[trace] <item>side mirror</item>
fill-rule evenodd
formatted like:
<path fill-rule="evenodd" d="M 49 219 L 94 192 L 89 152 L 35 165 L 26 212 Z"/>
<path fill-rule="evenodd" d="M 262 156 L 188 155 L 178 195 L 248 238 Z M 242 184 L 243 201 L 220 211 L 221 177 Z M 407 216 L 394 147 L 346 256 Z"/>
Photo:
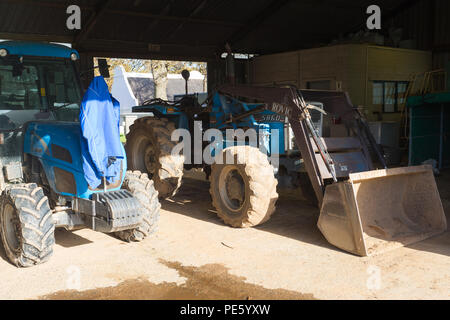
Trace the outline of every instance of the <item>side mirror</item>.
<path fill-rule="evenodd" d="M 183 78 L 187 81 L 188 81 L 190 77 L 190 73 L 189 71 L 185 69 L 185 70 L 182 71 L 181 74 Z"/>
<path fill-rule="evenodd" d="M 100 74 L 105 78 L 110 78 L 109 66 L 106 59 L 98 59 L 98 66 Z"/>
<path fill-rule="evenodd" d="M 181 73 L 181 74 L 185 81 L 185 87 L 186 95 L 188 95 L 188 81 L 190 77 L 190 72 L 188 70 L 184 69 Z"/>

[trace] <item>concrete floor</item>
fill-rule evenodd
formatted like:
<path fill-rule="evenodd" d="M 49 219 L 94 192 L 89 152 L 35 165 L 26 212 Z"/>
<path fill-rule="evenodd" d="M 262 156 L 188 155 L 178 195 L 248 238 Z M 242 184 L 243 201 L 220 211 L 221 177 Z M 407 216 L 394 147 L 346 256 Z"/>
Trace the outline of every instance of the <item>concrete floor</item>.
<path fill-rule="evenodd" d="M 277 207 L 277 211 L 269 222 L 259 227 L 251 229 L 234 229 L 223 225 L 213 212 L 208 191 L 208 183 L 186 179 L 180 193 L 172 200 L 163 202 L 159 233 L 141 243 L 124 243 L 110 236 L 87 230 L 81 230 L 73 233 L 57 229 L 54 255 L 48 263 L 27 269 L 18 269 L 7 262 L 2 247 L 0 253 L 0 299 L 59 298 L 164 298 L 241 298 L 250 296 L 265 299 L 279 298 L 356 299 L 450 299 L 450 232 L 407 247 L 400 248 L 378 256 L 362 258 L 343 252 L 328 244 L 316 227 L 318 210 L 301 201 L 284 196 Z M 450 171 L 438 180 L 446 214 L 450 217 Z M 189 276 L 202 269 L 202 281 L 197 281 L 189 295 L 178 295 L 174 288 L 186 289 L 192 282 Z M 146 291 L 132 285 L 115 287 L 122 283 L 137 279 L 148 282 L 149 286 Z M 106 295 L 101 291 L 91 290 L 87 296 L 67 289 L 78 289 L 82 291 L 110 286 Z M 154 287 L 165 288 L 165 294 L 152 294 Z M 228 284 L 236 287 L 225 295 L 220 295 Z M 215 274 L 219 271 L 227 276 L 219 281 Z M 257 291 L 250 290 L 248 285 L 258 287 Z M 120 294 L 114 295 L 115 289 L 120 287 Z M 188 267 L 193 273 L 182 272 Z"/>

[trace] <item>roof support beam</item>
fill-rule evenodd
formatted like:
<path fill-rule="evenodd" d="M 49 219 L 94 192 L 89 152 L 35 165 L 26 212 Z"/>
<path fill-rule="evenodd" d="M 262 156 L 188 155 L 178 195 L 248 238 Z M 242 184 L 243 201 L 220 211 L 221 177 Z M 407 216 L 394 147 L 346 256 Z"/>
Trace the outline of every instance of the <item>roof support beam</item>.
<path fill-rule="evenodd" d="M 159 15 L 167 15 L 172 7 L 174 0 L 168 0 L 164 8 L 160 11 Z M 150 23 L 147 29 L 147 31 L 150 31 L 152 29 L 159 23 L 161 19 L 160 18 L 156 18 L 152 23 Z"/>
<path fill-rule="evenodd" d="M 200 53 L 196 54 L 190 52 L 185 54 L 181 53 L 172 53 L 166 52 L 158 54 L 145 52 L 135 51 L 132 52 L 118 49 L 113 50 L 115 51 L 86 51 L 94 57 L 102 57 L 124 59 L 132 59 L 155 60 L 160 60 L 183 61 L 190 61 L 203 62 L 212 61 L 216 59 L 215 55 L 212 54 L 208 55 L 204 53 Z"/>
<path fill-rule="evenodd" d="M 161 19 L 158 18 L 154 20 L 140 33 L 139 39 L 142 41 L 145 39 L 147 34 L 158 25 L 161 20 Z M 174 2 L 174 0 L 168 0 L 166 4 L 159 14 L 162 15 L 167 15 L 170 11 Z"/>
<path fill-rule="evenodd" d="M 422 0 L 405 0 L 405 1 L 391 11 L 386 15 L 385 15 L 383 19 L 388 20 L 405 11 L 409 9 Z"/>
<path fill-rule="evenodd" d="M 157 14 L 153 14 L 144 12 L 126 11 L 120 10 L 107 10 L 107 12 L 111 14 L 124 15 L 148 18 L 164 20 L 173 21 L 178 21 L 186 23 L 195 23 L 206 24 L 226 26 L 236 27 L 237 26 L 241 26 L 244 24 L 237 22 L 229 21 L 215 20 L 196 18 L 183 17 Z"/>
<path fill-rule="evenodd" d="M 430 0 L 429 3 L 430 17 L 431 25 L 429 26 L 430 30 L 430 48 L 433 49 L 436 43 L 436 26 L 437 28 L 438 24 L 436 20 L 437 0 Z"/>
<path fill-rule="evenodd" d="M 192 18 L 193 17 L 204 8 L 205 5 L 207 4 L 208 0 L 202 0 L 200 4 L 189 14 L 188 18 Z M 169 39 L 175 34 L 184 26 L 185 22 L 181 22 L 176 28 L 171 31 L 168 32 L 165 37 L 167 39 Z"/>
<path fill-rule="evenodd" d="M 177 16 L 173 16 L 165 14 L 155 14 L 144 12 L 133 11 L 112 9 L 106 9 L 105 13 L 109 14 L 113 14 L 127 16 L 132 16 L 171 21 L 177 21 L 187 23 L 193 23 L 206 24 L 226 26 L 235 27 L 239 27 L 245 24 L 237 22 L 222 20 L 215 20 L 199 18 L 192 18 Z M 4 1 L 10 2 L 17 5 L 21 5 L 25 4 L 36 7 L 36 6 L 54 8 L 59 8 L 66 9 L 69 5 L 74 4 L 69 2 L 50 2 L 46 1 L 26 0 L 1 0 Z M 80 5 L 80 8 L 84 11 L 95 11 L 97 10 L 94 6 Z"/>
<path fill-rule="evenodd" d="M 51 35 L 22 33 L 10 33 L 0 32 L 0 39 L 28 41 L 47 42 L 73 43 L 73 37 L 71 36 Z"/>
<path fill-rule="evenodd" d="M 53 8 L 64 8 L 64 9 L 71 5 L 77 3 L 73 3 L 73 1 L 69 2 L 58 1 L 58 2 L 39 1 L 33 0 L 1 0 L 4 2 L 9 2 L 20 5 L 25 4 L 31 6 L 35 6 Z M 91 6 L 88 6 L 84 5 L 79 7 L 82 9 L 85 10 L 95 10 L 95 8 Z"/>
<path fill-rule="evenodd" d="M 123 41 L 111 40 L 88 39 L 83 43 L 83 48 L 79 48 L 80 53 L 87 52 L 94 56 L 101 57 L 122 58 L 145 59 L 168 60 L 193 61 L 206 61 L 215 57 L 214 52 L 216 45 L 208 45 L 190 46 L 174 44 L 165 44 L 160 46 L 160 50 L 156 51 L 150 51 L 148 47 L 148 43 L 142 42 Z"/>
<path fill-rule="evenodd" d="M 237 42 L 243 39 L 251 32 L 266 20 L 272 16 L 288 3 L 292 0 L 274 0 L 258 14 L 247 22 L 244 26 L 233 33 L 225 42 L 231 45 L 231 46 Z"/>
<path fill-rule="evenodd" d="M 99 5 L 97 10 L 92 14 L 91 15 L 87 23 L 77 35 L 75 38 L 75 45 L 78 45 L 86 39 L 91 32 L 98 21 L 105 13 L 108 7 L 112 2 L 112 0 L 103 0 Z"/>

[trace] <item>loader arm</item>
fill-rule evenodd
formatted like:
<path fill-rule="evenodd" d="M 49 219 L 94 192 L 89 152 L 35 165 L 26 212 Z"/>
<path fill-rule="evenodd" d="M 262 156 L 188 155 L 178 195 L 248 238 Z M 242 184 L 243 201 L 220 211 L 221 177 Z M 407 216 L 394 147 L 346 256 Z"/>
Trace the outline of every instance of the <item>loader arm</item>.
<path fill-rule="evenodd" d="M 383 156 L 361 114 L 353 107 L 347 94 L 342 92 L 301 90 L 300 94 L 297 89 L 288 88 L 239 86 L 224 85 L 218 90 L 221 94 L 258 100 L 267 110 L 287 116 L 305 164 L 306 169 L 319 203 L 320 213 L 317 225 L 328 242 L 346 251 L 362 256 L 372 255 L 423 240 L 448 230 L 446 220 L 431 166 L 423 166 L 387 169 Z M 317 136 L 311 123 L 305 99 L 309 101 L 319 101 L 326 106 L 326 111 L 340 118 L 342 122 L 351 133 L 350 137 L 338 138 L 322 138 Z M 382 169 L 376 170 L 373 165 L 369 151 L 370 146 L 379 159 Z M 335 183 L 328 183 L 332 177 Z M 335 163 L 337 171 L 333 172 Z"/>
<path fill-rule="evenodd" d="M 263 87 L 247 86 L 236 86 L 224 85 L 218 89 L 219 93 L 226 95 L 242 97 L 249 99 L 254 99 L 263 102 L 266 109 L 279 114 L 285 115 L 288 119 L 292 129 L 298 146 L 305 164 L 306 170 L 312 185 L 319 204 L 322 204 L 325 188 L 325 184 L 316 159 L 314 149 L 308 134 L 311 134 L 322 158 L 333 178 L 336 181 L 333 162 L 326 149 L 322 144 L 320 138 L 312 128 L 308 117 L 309 117 L 304 100 L 299 95 L 296 89 L 292 88 Z"/>

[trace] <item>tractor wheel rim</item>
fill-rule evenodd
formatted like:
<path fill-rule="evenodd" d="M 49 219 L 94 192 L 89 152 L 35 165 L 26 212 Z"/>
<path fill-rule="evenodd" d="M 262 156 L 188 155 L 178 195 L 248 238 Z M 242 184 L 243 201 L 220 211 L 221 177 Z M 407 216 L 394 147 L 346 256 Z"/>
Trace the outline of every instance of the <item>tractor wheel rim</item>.
<path fill-rule="evenodd" d="M 10 204 L 6 204 L 4 210 L 4 225 L 5 235 L 6 241 L 9 247 L 13 251 L 17 251 L 19 247 L 19 239 L 18 241 L 20 230 L 20 223 L 14 208 Z"/>
<path fill-rule="evenodd" d="M 243 207 L 245 203 L 245 183 L 243 178 L 240 172 L 237 167 L 233 166 L 226 166 L 222 171 L 220 175 L 219 182 L 219 191 L 222 202 L 227 208 L 229 210 L 234 213 L 239 213 Z"/>
<path fill-rule="evenodd" d="M 141 135 L 136 139 L 135 146 L 132 151 L 133 159 L 133 165 L 135 170 L 139 170 L 148 173 L 151 177 L 155 172 L 156 165 L 155 162 L 155 151 L 151 140 L 143 135 Z"/>

